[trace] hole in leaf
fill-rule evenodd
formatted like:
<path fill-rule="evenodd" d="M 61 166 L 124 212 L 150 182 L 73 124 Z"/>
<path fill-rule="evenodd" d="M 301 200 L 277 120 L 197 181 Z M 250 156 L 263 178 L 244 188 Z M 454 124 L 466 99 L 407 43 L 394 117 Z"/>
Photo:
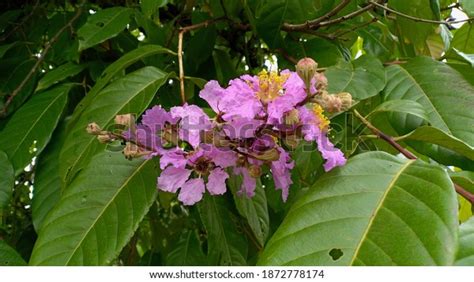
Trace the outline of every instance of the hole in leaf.
<path fill-rule="evenodd" d="M 103 27 L 104 25 L 104 23 L 102 22 L 98 22 L 95 24 L 99 27 Z"/>
<path fill-rule="evenodd" d="M 332 249 L 329 253 L 329 254 L 332 258 L 335 262 L 336 261 L 343 256 L 344 253 L 343 253 L 341 249 L 333 248 L 335 249 Z"/>

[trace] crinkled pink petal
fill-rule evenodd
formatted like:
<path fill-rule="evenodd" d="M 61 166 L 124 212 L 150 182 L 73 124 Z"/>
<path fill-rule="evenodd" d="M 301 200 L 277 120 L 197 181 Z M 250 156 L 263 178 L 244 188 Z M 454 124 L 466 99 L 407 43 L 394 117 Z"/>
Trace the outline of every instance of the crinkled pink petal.
<path fill-rule="evenodd" d="M 241 189 L 237 192 L 241 195 L 244 194 L 248 196 L 249 197 L 253 197 L 255 194 L 256 182 L 256 178 L 253 178 L 249 173 L 247 169 L 248 168 L 240 167 L 234 167 L 233 171 L 235 175 L 242 175 L 243 179 Z"/>
<path fill-rule="evenodd" d="M 163 191 L 175 193 L 179 187 L 180 188 L 186 182 L 190 175 L 192 171 L 187 169 L 181 168 L 177 168 L 173 166 L 170 166 L 163 170 L 158 178 L 158 189 Z"/>
<path fill-rule="evenodd" d="M 326 161 L 324 165 L 325 171 L 329 171 L 337 166 L 342 166 L 346 163 L 346 159 L 343 154 L 341 150 L 337 148 L 333 145 L 325 134 L 321 134 L 317 140 L 318 150 L 321 152 L 322 156 Z"/>
<path fill-rule="evenodd" d="M 178 196 L 178 200 L 182 202 L 185 205 L 192 205 L 201 200 L 205 191 L 205 187 L 204 182 L 202 178 L 195 178 L 189 180 L 183 184 L 180 190 L 180 192 Z"/>
<path fill-rule="evenodd" d="M 177 122 L 177 119 L 172 117 L 170 113 L 169 113 L 160 106 L 161 105 L 157 105 L 149 109 L 143 114 L 141 123 L 145 126 L 149 128 L 155 133 L 160 132 L 164 127 L 165 123 L 169 123 L 173 124 Z"/>
<path fill-rule="evenodd" d="M 208 179 L 207 186 L 206 184 L 207 189 L 211 195 L 221 195 L 225 193 L 226 191 L 226 185 L 225 181 L 230 176 L 221 168 L 217 167 L 210 172 Z"/>
<path fill-rule="evenodd" d="M 200 91 L 199 96 L 207 102 L 216 113 L 217 113 L 221 112 L 220 105 L 219 107 L 220 102 L 225 95 L 226 94 L 225 89 L 222 88 L 216 80 L 212 80 L 207 83 L 206 84 L 202 90 Z"/>
<path fill-rule="evenodd" d="M 319 122 L 316 118 L 313 112 L 305 106 L 302 106 L 298 108 L 299 116 L 301 127 L 301 131 L 306 141 L 313 141 L 317 140 L 322 133 L 319 127 Z"/>
<path fill-rule="evenodd" d="M 294 168 L 294 163 L 289 154 L 281 147 L 277 149 L 280 153 L 280 159 L 271 163 L 271 169 L 273 176 L 275 185 L 275 189 L 282 190 L 282 197 L 284 202 L 286 202 L 289 192 L 289 188 L 292 183 L 290 170 Z"/>
<path fill-rule="evenodd" d="M 180 127 L 179 132 L 179 137 L 183 140 L 189 142 L 195 149 L 199 146 L 201 139 L 201 132 L 211 129 L 212 125 L 209 118 L 202 109 L 195 105 L 189 105 L 185 104 L 185 105 L 177 107 L 173 107 L 170 111 L 173 118 L 181 118 L 179 123 Z"/>
<path fill-rule="evenodd" d="M 206 155 L 210 158 L 215 165 L 224 168 L 230 167 L 236 165 L 237 158 L 237 154 L 233 151 L 228 148 L 218 148 L 214 146 L 212 146 L 209 148 L 211 149 L 206 151 Z"/>
<path fill-rule="evenodd" d="M 291 98 L 286 96 L 286 93 L 285 95 L 278 97 L 274 100 L 268 103 L 267 110 L 268 116 L 267 123 L 270 124 L 279 124 L 283 123 L 283 118 L 285 114 L 286 113 L 292 110 L 296 104 L 291 101 Z"/>
<path fill-rule="evenodd" d="M 166 150 L 162 150 L 162 152 L 160 160 L 160 168 L 163 169 L 169 165 L 171 164 L 173 166 L 177 168 L 184 168 L 186 165 L 187 161 L 185 152 L 180 148 L 171 148 L 173 149 Z"/>
<path fill-rule="evenodd" d="M 249 138 L 255 137 L 255 132 L 263 123 L 263 121 L 254 119 L 244 118 L 238 117 L 234 117 L 223 126 L 223 130 L 226 135 L 227 136 L 232 139 Z"/>
<path fill-rule="evenodd" d="M 224 120 L 228 121 L 235 117 L 240 117 L 252 119 L 258 114 L 262 111 L 263 107 L 261 103 L 255 94 L 255 90 L 245 81 L 241 79 L 237 78 L 238 79 L 231 80 L 228 87 L 226 89 L 226 94 L 221 101 L 219 109 L 226 113 L 222 116 Z"/>

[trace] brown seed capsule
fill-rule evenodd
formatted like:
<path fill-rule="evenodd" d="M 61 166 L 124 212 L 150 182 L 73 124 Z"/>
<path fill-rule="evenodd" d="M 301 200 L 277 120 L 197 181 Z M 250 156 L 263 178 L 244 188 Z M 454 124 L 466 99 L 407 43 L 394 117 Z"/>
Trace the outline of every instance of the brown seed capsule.
<path fill-rule="evenodd" d="M 105 144 L 111 142 L 115 140 L 110 134 L 106 133 L 107 134 L 99 134 L 97 137 L 98 141 L 101 143 Z"/>
<path fill-rule="evenodd" d="M 347 92 L 342 92 L 335 95 L 340 99 L 342 104 L 341 109 L 343 111 L 345 111 L 349 109 L 352 105 L 352 103 L 353 103 L 351 94 Z"/>
<path fill-rule="evenodd" d="M 328 85 L 328 81 L 326 77 L 323 73 L 316 72 L 315 74 L 316 84 L 315 86 L 317 90 L 322 91 L 322 90 L 326 90 Z"/>
<path fill-rule="evenodd" d="M 90 134 L 96 135 L 101 133 L 102 129 L 101 128 L 98 124 L 94 123 L 90 123 L 90 125 L 89 123 L 86 129 L 87 133 Z"/>

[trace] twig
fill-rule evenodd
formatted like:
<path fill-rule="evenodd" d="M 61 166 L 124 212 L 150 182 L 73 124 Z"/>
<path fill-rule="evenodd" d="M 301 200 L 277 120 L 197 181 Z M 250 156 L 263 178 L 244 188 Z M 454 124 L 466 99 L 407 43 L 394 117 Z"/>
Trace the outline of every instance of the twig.
<path fill-rule="evenodd" d="M 73 24 L 75 20 L 79 17 L 82 12 L 82 7 L 79 7 L 76 13 L 67 24 L 60 29 L 51 39 L 51 40 L 46 43 L 44 48 L 40 55 L 39 55 L 37 60 L 35 64 L 30 71 L 17 87 L 13 91 L 9 96 L 5 103 L 3 108 L 0 114 L 0 116 L 5 116 L 7 113 L 8 107 L 12 102 L 15 96 L 17 96 L 22 89 L 35 73 L 41 64 L 44 60 L 47 54 L 51 48 L 53 44 L 57 41 L 60 36 L 67 28 Z"/>
<path fill-rule="evenodd" d="M 373 9 L 374 5 L 373 6 L 372 2 L 360 9 L 348 14 L 335 19 L 326 21 L 319 24 L 319 27 L 322 27 L 331 25 L 343 22 L 353 18 L 372 9 Z"/>
<path fill-rule="evenodd" d="M 291 63 L 296 65 L 298 62 L 298 60 L 292 56 L 287 53 L 283 48 L 279 48 L 274 50 L 281 55 L 288 61 Z"/>
<path fill-rule="evenodd" d="M 470 21 L 474 20 L 474 17 L 469 18 L 461 20 L 451 21 L 442 21 L 426 19 L 416 17 L 405 14 L 390 8 L 386 6 L 373 1 L 370 1 L 370 3 L 380 8 L 392 13 L 408 19 L 412 20 L 416 22 L 420 22 L 432 24 L 443 24 L 447 26 L 449 26 L 452 24 Z"/>
<path fill-rule="evenodd" d="M 24 17 L 22 21 L 17 25 L 8 33 L 0 38 L 0 42 L 4 41 L 14 33 L 15 33 L 17 29 L 24 25 L 34 14 L 38 6 L 40 1 L 38 0 L 37 0 L 31 11 L 28 15 Z"/>
<path fill-rule="evenodd" d="M 352 32 L 356 30 L 367 26 L 378 21 L 378 18 L 374 17 L 373 19 L 367 22 L 355 26 L 348 30 L 342 30 L 333 34 L 330 34 L 329 37 L 333 39 L 335 39 L 344 35 L 348 33 Z"/>
<path fill-rule="evenodd" d="M 327 13 L 324 15 L 316 19 L 309 21 L 304 22 L 306 23 L 300 24 L 293 24 L 285 23 L 282 25 L 282 29 L 286 31 L 294 31 L 309 30 L 314 29 L 314 28 L 319 26 L 320 23 L 325 21 L 329 19 L 333 16 L 335 15 L 351 2 L 351 0 L 343 0 L 335 7 Z"/>
<path fill-rule="evenodd" d="M 185 91 L 184 84 L 184 72 L 182 50 L 183 41 L 183 37 L 184 31 L 180 31 L 178 35 L 178 55 L 179 73 L 180 89 L 180 93 L 182 104 L 186 103 Z"/>
<path fill-rule="evenodd" d="M 374 126 L 355 109 L 353 111 L 356 117 L 379 138 L 385 141 L 402 154 L 409 159 L 417 159 L 417 157 L 412 153 L 400 145 L 390 136 L 384 133 Z M 474 204 L 474 195 L 459 185 L 453 182 L 456 192 L 467 200 L 472 204 Z"/>

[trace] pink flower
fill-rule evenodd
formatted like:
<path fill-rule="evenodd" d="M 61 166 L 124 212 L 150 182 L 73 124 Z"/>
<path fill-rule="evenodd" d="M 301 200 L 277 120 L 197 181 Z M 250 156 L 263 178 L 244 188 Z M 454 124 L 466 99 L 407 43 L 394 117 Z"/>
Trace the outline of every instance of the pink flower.
<path fill-rule="evenodd" d="M 289 188 L 292 183 L 291 176 L 291 170 L 294 166 L 294 162 L 292 160 L 290 156 L 283 148 L 279 147 L 278 150 L 280 152 L 280 156 L 279 160 L 271 162 L 271 172 L 272 172 L 275 184 L 275 189 L 282 190 L 282 197 L 284 202 L 286 202 L 289 192 Z"/>
<path fill-rule="evenodd" d="M 317 142 L 318 146 L 318 149 L 321 153 L 323 157 L 326 161 L 324 165 L 324 167 L 325 171 L 329 171 L 335 167 L 337 166 L 341 166 L 345 165 L 346 161 L 346 158 L 345 158 L 343 153 L 330 142 L 328 138 L 325 134 L 321 134 L 318 138 Z"/>
<path fill-rule="evenodd" d="M 255 194 L 256 182 L 256 178 L 252 177 L 249 173 L 248 169 L 244 167 L 234 167 L 233 171 L 235 175 L 241 175 L 243 178 L 241 188 L 238 192 L 240 195 L 244 194 L 249 197 L 253 197 Z"/>
<path fill-rule="evenodd" d="M 177 107 L 173 107 L 170 111 L 173 118 L 180 118 L 179 125 L 179 135 L 180 139 L 185 140 L 195 148 L 197 148 L 201 142 L 201 138 L 200 137 L 202 132 L 211 129 L 212 125 L 208 117 L 201 108 L 195 105 L 189 105 L 185 104 L 185 105 Z"/>

